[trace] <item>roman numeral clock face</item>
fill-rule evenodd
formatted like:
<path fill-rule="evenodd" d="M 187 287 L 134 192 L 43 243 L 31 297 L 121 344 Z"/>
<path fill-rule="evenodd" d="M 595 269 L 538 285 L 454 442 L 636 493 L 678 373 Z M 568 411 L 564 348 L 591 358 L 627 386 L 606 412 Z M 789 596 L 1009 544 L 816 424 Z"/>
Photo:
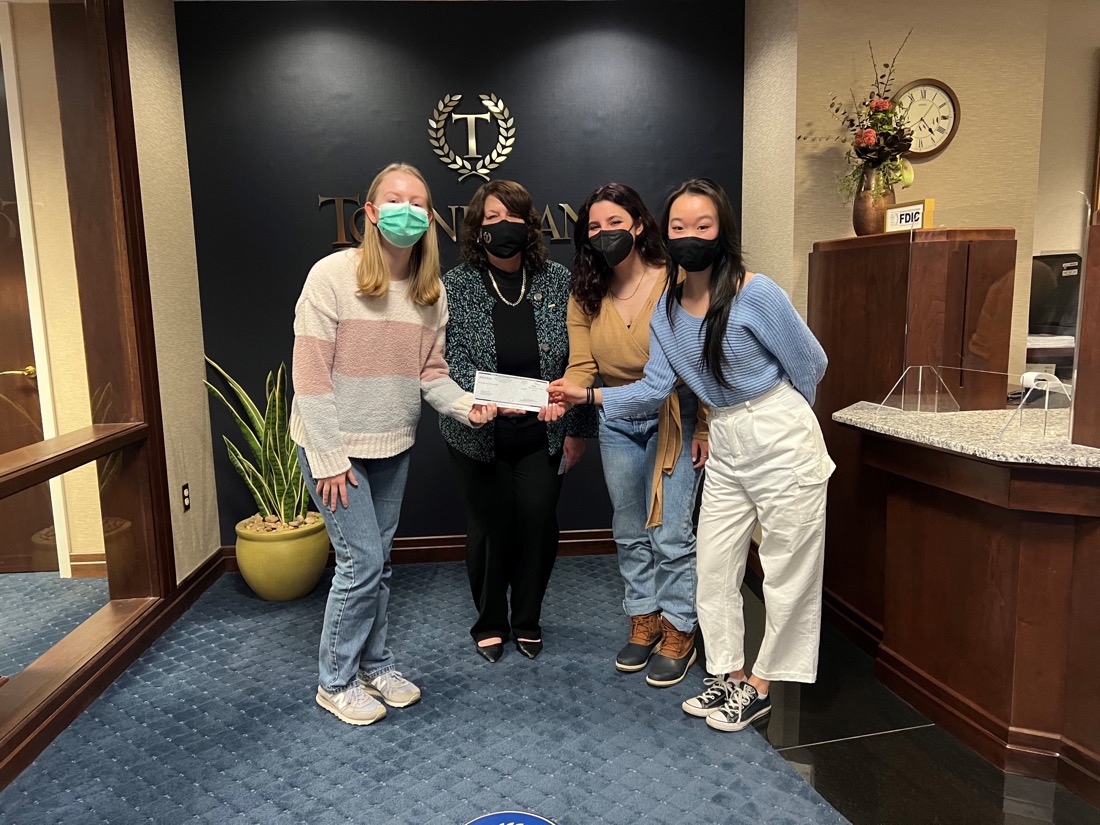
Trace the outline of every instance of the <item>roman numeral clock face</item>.
<path fill-rule="evenodd" d="M 959 103 L 955 93 L 944 83 L 930 79 L 921 79 L 905 85 L 895 96 L 894 100 L 906 113 L 906 122 L 912 130 L 912 144 L 908 154 L 915 159 L 930 157 L 944 150 L 956 134 L 960 119 Z"/>

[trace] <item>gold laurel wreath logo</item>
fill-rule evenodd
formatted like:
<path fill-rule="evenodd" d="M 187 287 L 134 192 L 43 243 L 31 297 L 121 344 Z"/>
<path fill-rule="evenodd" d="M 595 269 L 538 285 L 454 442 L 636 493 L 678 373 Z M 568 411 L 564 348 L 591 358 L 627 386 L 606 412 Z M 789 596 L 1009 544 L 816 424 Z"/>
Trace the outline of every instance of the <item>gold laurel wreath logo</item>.
<path fill-rule="evenodd" d="M 449 116 L 462 100 L 462 94 L 446 95 L 438 101 L 432 115 L 428 120 L 428 134 L 434 152 L 447 167 L 459 173 L 459 181 L 476 174 L 488 182 L 490 172 L 498 167 L 507 159 L 513 148 L 515 140 L 514 118 L 505 104 L 497 95 L 491 93 L 478 96 L 498 124 L 498 139 L 495 147 L 488 155 L 479 159 L 476 166 L 458 155 L 450 148 L 445 135 L 445 128 Z"/>

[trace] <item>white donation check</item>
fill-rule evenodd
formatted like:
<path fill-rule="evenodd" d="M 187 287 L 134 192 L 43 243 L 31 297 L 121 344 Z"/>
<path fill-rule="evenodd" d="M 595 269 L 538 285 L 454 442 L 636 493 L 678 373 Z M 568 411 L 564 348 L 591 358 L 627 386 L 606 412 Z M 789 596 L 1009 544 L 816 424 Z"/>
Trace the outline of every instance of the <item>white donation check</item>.
<path fill-rule="evenodd" d="M 536 412 L 549 403 L 547 390 L 548 382 L 544 380 L 480 371 L 475 372 L 474 391 L 475 401 L 479 403 L 494 403 L 499 406 Z"/>

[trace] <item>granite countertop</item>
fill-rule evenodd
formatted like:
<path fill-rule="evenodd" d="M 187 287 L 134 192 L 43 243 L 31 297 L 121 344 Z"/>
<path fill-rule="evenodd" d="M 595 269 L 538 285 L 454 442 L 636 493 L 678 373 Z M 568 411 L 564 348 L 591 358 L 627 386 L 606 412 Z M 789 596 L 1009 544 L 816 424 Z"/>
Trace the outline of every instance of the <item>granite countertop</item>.
<path fill-rule="evenodd" d="M 999 438 L 999 433 L 1012 415 L 1012 411 L 914 412 L 868 402 L 858 402 L 833 414 L 832 419 L 840 423 L 919 444 L 999 462 L 1049 465 L 1100 469 L 1100 449 L 1069 444 L 1069 409 L 1053 409 L 1046 413 L 1041 409 L 1026 408 Z M 1046 414 L 1046 434 L 1042 431 Z"/>

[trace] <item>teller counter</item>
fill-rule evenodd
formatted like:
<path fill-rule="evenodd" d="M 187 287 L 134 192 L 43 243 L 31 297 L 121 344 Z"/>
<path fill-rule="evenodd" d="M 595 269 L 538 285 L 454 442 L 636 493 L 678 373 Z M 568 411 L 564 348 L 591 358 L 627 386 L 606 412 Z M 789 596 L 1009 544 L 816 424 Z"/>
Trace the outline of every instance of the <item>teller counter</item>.
<path fill-rule="evenodd" d="M 875 650 L 878 678 L 924 713 L 1006 771 L 1057 781 L 1100 805 L 1100 449 L 1069 444 L 1069 409 L 918 411 L 860 401 L 833 414 L 833 422 L 857 437 L 862 476 L 858 506 L 867 553 L 881 562 L 881 636 Z"/>

